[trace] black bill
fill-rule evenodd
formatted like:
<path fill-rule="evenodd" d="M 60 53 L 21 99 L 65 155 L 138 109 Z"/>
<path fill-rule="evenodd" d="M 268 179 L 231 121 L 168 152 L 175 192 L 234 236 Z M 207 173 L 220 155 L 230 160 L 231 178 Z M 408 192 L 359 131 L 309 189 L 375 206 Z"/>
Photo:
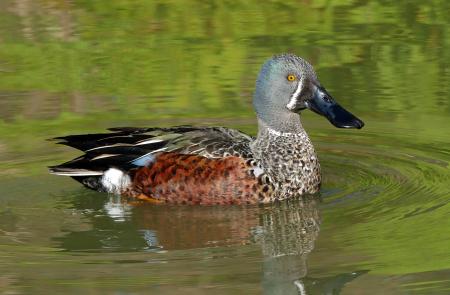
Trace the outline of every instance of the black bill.
<path fill-rule="evenodd" d="M 320 86 L 316 86 L 316 90 L 311 98 L 305 102 L 305 106 L 311 110 L 319 114 L 324 116 L 335 126 L 339 128 L 354 128 L 361 129 L 365 123 L 339 105 L 327 92 L 324 88 Z"/>

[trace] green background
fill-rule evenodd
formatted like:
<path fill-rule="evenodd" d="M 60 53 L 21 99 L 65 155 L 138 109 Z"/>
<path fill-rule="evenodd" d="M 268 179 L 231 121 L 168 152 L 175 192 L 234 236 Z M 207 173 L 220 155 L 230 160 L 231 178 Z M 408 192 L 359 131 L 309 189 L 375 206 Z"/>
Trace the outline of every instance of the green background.
<path fill-rule="evenodd" d="M 264 291 L 264 258 L 250 234 L 234 236 L 238 224 L 252 233 L 264 213 L 258 208 L 219 209 L 215 208 L 179 209 L 132 208 L 124 220 L 111 217 L 105 208 L 109 196 L 86 191 L 69 179 L 47 175 L 46 167 L 77 156 L 77 152 L 45 140 L 54 136 L 98 131 L 117 126 L 224 125 L 256 134 L 256 122 L 251 102 L 256 76 L 262 63 L 273 54 L 291 52 L 306 58 L 314 65 L 321 82 L 340 103 L 366 122 L 366 126 L 360 131 L 335 129 L 324 119 L 306 111 L 301 116 L 318 152 L 323 170 L 324 181 L 320 205 L 321 226 L 314 250 L 308 254 L 308 278 L 328 278 L 358 270 L 370 270 L 341 288 L 343 294 L 448 294 L 450 290 L 449 220 L 450 175 L 448 163 L 450 159 L 450 47 L 449 1 L 139 1 L 92 1 L 4 0 L 0 4 L 0 249 L 0 292 L 40 294 L 58 292 L 101 294 L 144 292 L 199 294 L 240 292 L 244 294 L 257 294 Z M 172 232 L 177 243 L 160 241 L 160 246 L 169 252 L 149 253 L 143 250 L 142 231 L 148 227 L 138 217 L 144 215 L 172 214 L 177 221 L 170 230 L 158 224 L 157 236 Z M 206 223 L 219 224 L 209 232 L 199 230 Z M 231 232 L 232 239 L 225 234 L 213 241 L 212 232 Z M 186 232 L 183 222 L 200 219 Z M 147 259 L 168 262 L 163 264 L 136 263 Z M 115 240 L 112 246 L 103 241 Z"/>

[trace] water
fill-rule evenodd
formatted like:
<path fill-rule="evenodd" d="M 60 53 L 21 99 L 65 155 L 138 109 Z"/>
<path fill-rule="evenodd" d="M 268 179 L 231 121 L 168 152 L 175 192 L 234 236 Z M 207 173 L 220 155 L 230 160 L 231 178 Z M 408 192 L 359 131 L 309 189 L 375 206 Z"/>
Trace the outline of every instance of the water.
<path fill-rule="evenodd" d="M 83 1 L 54 1 L 4 0 L 0 5 L 0 294 L 164 294 L 411 294 L 448 294 L 450 290 L 450 204 L 450 148 L 449 1 L 414 1 L 389 3 L 381 1 L 284 1 L 232 3 L 183 2 Z M 129 206 L 105 194 L 87 191 L 70 179 L 48 175 L 46 168 L 78 155 L 77 151 L 45 141 L 49 137 L 74 133 L 97 132 L 112 126 L 165 126 L 185 124 L 230 126 L 254 134 L 256 130 L 251 98 L 256 75 L 262 62 L 273 54 L 286 51 L 297 53 L 313 63 L 323 84 L 341 104 L 365 121 L 366 127 L 360 131 L 336 129 L 323 118 L 309 112 L 303 113 L 303 121 L 319 154 L 324 180 L 320 198 L 310 198 L 261 207 Z"/>

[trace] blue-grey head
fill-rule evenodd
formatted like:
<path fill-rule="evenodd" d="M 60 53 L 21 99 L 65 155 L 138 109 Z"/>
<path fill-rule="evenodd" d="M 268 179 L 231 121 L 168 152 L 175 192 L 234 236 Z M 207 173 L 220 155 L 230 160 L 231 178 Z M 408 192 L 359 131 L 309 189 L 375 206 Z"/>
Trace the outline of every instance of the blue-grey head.
<path fill-rule="evenodd" d="M 282 54 L 273 57 L 264 63 L 258 77 L 253 102 L 258 118 L 266 125 L 271 128 L 281 131 L 291 131 L 299 121 L 298 113 L 306 108 L 326 117 L 334 126 L 341 128 L 361 128 L 365 125 L 362 121 L 340 106 L 321 85 L 313 68 L 306 60 L 292 54 Z"/>

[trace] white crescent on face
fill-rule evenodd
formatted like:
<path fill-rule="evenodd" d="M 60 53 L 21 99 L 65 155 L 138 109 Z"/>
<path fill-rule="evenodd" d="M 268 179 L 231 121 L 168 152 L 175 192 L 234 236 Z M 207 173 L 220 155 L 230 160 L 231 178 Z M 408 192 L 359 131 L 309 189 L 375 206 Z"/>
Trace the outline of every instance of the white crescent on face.
<path fill-rule="evenodd" d="M 291 96 L 289 102 L 286 106 L 289 110 L 295 110 L 295 108 L 297 104 L 297 100 L 300 93 L 303 87 L 303 76 L 299 81 L 297 85 L 297 87 L 295 91 Z"/>

